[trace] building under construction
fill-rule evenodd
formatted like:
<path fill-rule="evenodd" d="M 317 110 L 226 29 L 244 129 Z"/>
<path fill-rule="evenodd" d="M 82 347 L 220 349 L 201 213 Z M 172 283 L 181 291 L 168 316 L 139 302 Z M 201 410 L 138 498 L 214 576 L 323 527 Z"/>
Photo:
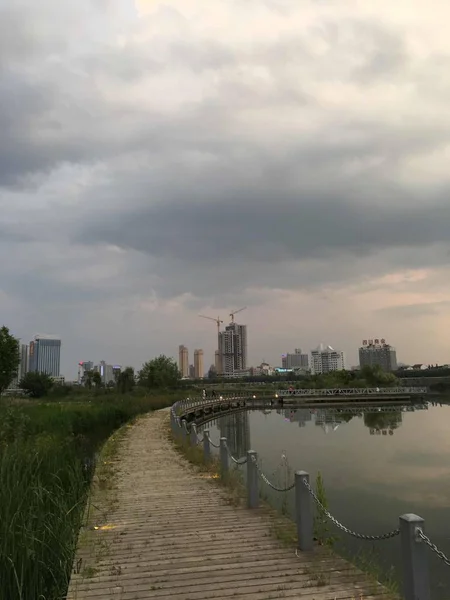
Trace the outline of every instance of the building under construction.
<path fill-rule="evenodd" d="M 219 332 L 219 337 L 218 341 L 219 349 L 222 365 L 222 374 L 228 375 L 236 372 L 245 370 L 247 367 L 247 326 L 234 323 L 230 323 L 223 332 Z"/>
<path fill-rule="evenodd" d="M 246 309 L 246 307 L 244 307 L 230 313 L 231 321 L 224 331 L 220 331 L 220 325 L 224 322 L 219 317 L 215 318 L 202 315 L 198 315 L 202 318 L 205 318 L 215 322 L 217 326 L 218 344 L 215 354 L 215 368 L 218 375 L 231 375 L 237 372 L 244 371 L 247 367 L 247 326 L 235 323 L 234 316 L 238 313 Z"/>

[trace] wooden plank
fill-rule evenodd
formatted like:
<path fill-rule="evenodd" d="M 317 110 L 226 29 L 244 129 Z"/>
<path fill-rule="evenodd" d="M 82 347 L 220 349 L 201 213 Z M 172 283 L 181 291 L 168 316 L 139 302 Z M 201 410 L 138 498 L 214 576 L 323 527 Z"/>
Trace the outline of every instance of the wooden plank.
<path fill-rule="evenodd" d="M 165 435 L 164 423 L 168 416 L 166 410 L 143 417 L 128 429 L 113 463 L 115 476 L 106 492 L 94 483 L 91 492 L 91 508 L 87 525 L 80 538 L 75 561 L 75 570 L 70 583 L 67 600 L 158 600 L 227 600 L 268 600 L 274 598 L 304 598 L 308 600 L 367 600 L 388 597 L 385 590 L 340 557 L 331 556 L 320 549 L 311 553 L 297 553 L 281 545 L 269 532 L 274 520 L 262 509 L 252 511 L 232 505 L 227 501 L 227 493 L 178 455 Z"/>

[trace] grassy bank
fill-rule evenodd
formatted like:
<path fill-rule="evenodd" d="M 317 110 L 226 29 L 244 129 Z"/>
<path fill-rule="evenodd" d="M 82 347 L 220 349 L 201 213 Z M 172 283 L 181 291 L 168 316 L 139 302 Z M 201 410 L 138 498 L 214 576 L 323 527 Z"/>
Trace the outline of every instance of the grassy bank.
<path fill-rule="evenodd" d="M 173 396 L 146 396 L 141 394 L 122 396 L 111 394 L 101 396 L 87 395 L 66 398 L 62 401 L 45 403 L 9 401 L 0 405 L 0 562 L 1 597 L 10 600 L 56 600 L 64 597 L 69 579 L 78 531 L 80 526 L 93 466 L 93 456 L 112 432 L 139 414 L 170 405 L 173 401 Z"/>

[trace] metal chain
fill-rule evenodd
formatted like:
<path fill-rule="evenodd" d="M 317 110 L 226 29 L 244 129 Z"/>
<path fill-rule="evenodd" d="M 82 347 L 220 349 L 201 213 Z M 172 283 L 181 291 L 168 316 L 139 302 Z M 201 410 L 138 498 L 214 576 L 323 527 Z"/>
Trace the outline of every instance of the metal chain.
<path fill-rule="evenodd" d="M 256 468 L 260 476 L 265 483 L 271 488 L 275 491 L 284 493 L 285 492 L 291 491 L 295 486 L 295 482 L 291 485 L 285 488 L 281 488 L 276 486 L 271 482 L 270 481 L 262 471 L 254 455 L 252 455 L 252 460 L 256 466 Z"/>
<path fill-rule="evenodd" d="M 217 449 L 221 446 L 220 445 L 216 445 L 210 438 L 209 440 L 210 444 L 215 448 Z"/>
<path fill-rule="evenodd" d="M 228 446 L 228 444 L 225 445 L 229 456 L 234 463 L 238 465 L 242 465 L 246 464 L 248 459 L 247 457 L 243 457 L 240 459 L 236 459 L 232 454 Z"/>
<path fill-rule="evenodd" d="M 320 509 L 326 516 L 329 520 L 333 522 L 337 527 L 346 533 L 350 535 L 359 539 L 367 540 L 372 541 L 384 540 L 388 539 L 393 538 L 400 534 L 400 530 L 396 529 L 384 534 L 378 535 L 371 535 L 361 534 L 351 530 L 337 520 L 322 504 L 310 485 L 306 480 L 307 479 L 302 479 L 303 483 L 309 492 Z"/>
<path fill-rule="evenodd" d="M 422 539 L 433 552 L 448 566 L 450 566 L 450 559 L 440 550 L 437 547 L 423 532 L 419 527 L 417 531 L 418 536 Z"/>
<path fill-rule="evenodd" d="M 203 443 L 204 435 L 200 440 L 199 434 L 198 436 L 197 428 L 194 422 L 191 426 L 191 430 L 192 429 L 192 427 L 195 432 L 196 440 L 196 445 L 201 444 Z"/>

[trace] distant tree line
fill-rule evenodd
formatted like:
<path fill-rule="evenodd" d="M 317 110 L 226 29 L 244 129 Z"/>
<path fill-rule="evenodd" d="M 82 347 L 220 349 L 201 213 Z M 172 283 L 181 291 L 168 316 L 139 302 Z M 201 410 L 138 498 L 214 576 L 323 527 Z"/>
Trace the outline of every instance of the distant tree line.
<path fill-rule="evenodd" d="M 245 377 L 237 379 L 216 376 L 203 380 L 186 380 L 182 382 L 187 387 L 195 385 L 204 385 L 208 383 L 228 385 L 259 383 L 274 384 L 281 386 L 286 382 L 295 383 L 295 388 L 315 388 L 319 389 L 345 387 L 393 386 L 398 384 L 398 380 L 395 373 L 389 373 L 384 371 L 378 366 L 371 367 L 367 366 L 359 370 L 345 370 L 333 371 L 323 374 L 306 374 L 284 373 L 271 376 L 265 376 Z"/>
<path fill-rule="evenodd" d="M 173 359 L 161 355 L 143 364 L 136 377 L 133 367 L 127 367 L 116 376 L 115 381 L 104 386 L 100 373 L 96 371 L 87 371 L 85 382 L 85 390 L 100 394 L 115 391 L 121 394 L 126 394 L 131 392 L 137 387 L 143 390 L 165 391 L 179 387 L 181 376 L 177 364 Z M 19 342 L 10 332 L 7 327 L 0 327 L 0 395 L 9 388 L 17 377 L 20 363 Z M 31 398 L 41 398 L 51 394 L 57 397 L 62 397 L 74 391 L 73 386 L 56 384 L 49 374 L 30 371 L 18 383 L 19 387 Z M 83 391 L 78 389 L 79 393 Z"/>

